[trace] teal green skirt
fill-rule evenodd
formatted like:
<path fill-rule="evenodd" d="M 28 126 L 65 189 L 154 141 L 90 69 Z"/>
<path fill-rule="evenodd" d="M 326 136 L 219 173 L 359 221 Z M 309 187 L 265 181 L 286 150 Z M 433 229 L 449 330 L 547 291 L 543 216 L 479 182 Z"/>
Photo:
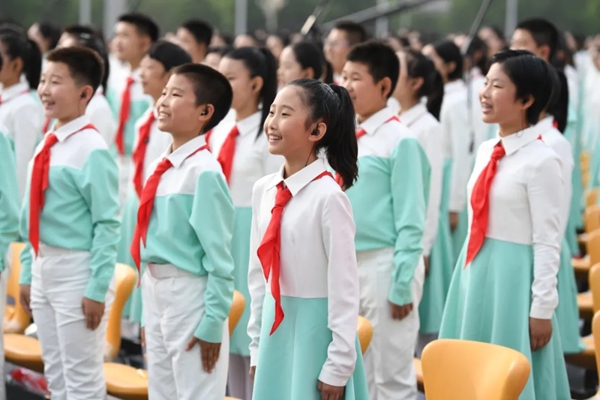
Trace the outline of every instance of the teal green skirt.
<path fill-rule="evenodd" d="M 482 247 L 475 259 L 467 268 L 463 268 L 466 252 L 466 246 L 464 247 L 455 270 L 448 295 L 440 332 L 440 338 L 446 338 L 470 340 L 496 344 L 517 350 L 528 358 L 532 367 L 530 377 L 519 400 L 560 400 L 571 399 L 560 335 L 556 318 L 553 318 L 553 334 L 549 343 L 542 349 L 532 353 L 529 332 L 529 315 L 531 303 L 531 287 L 533 280 L 533 252 L 531 246 L 486 238 Z"/>
<path fill-rule="evenodd" d="M 317 388 L 319 375 L 327 357 L 327 351 L 332 339 L 332 334 L 328 327 L 328 298 L 297 298 L 282 296 L 282 307 L 286 317 L 273 335 L 269 335 L 274 319 L 274 300 L 270 294 L 266 293 L 263 305 L 262 326 L 254 384 L 253 398 L 257 400 L 322 400 Z M 347 382 L 344 400 L 368 400 L 369 396 L 364 367 L 358 337 L 356 341 L 357 357 L 354 373 Z"/>
<path fill-rule="evenodd" d="M 558 287 L 559 303 L 556 309 L 555 314 L 560 332 L 562 349 L 565 354 L 571 354 L 578 353 L 584 350 L 585 346 L 581 339 L 579 329 L 579 311 L 577 301 L 577 294 L 578 294 L 575 277 L 571 261 L 571 254 L 567 241 L 563 240 L 561 251 L 559 272 L 557 277 L 558 283 Z"/>
<path fill-rule="evenodd" d="M 130 249 L 137 220 L 137 213 L 139 205 L 139 200 L 135 192 L 131 191 L 128 195 L 121 216 L 120 239 L 118 246 L 117 262 L 125 264 L 135 268 L 135 264 L 131 255 Z M 133 322 L 140 323 L 142 314 L 142 301 L 141 286 L 135 285 L 133 290 L 124 307 L 123 312 L 123 316 Z"/>
<path fill-rule="evenodd" d="M 244 311 L 241 318 L 233 332 L 230 339 L 230 353 L 243 356 L 250 356 L 249 352 L 250 338 L 247 333 L 247 329 L 250 313 L 250 297 L 248 285 L 248 270 L 250 247 L 250 238 L 252 218 L 252 211 L 251 207 L 244 208 L 240 207 L 236 207 L 232 245 L 232 256 L 234 260 L 234 288 L 244 296 L 246 303 Z"/>
<path fill-rule="evenodd" d="M 424 282 L 422 299 L 419 305 L 420 333 L 427 334 L 433 334 L 439 332 L 442 316 L 447 294 L 452 277 L 452 273 L 454 266 L 453 248 L 448 216 L 449 194 L 449 175 L 444 173 L 438 232 L 431 250 L 429 258 L 429 273 Z M 446 162 L 444 168 L 445 170 L 450 168 L 451 162 Z"/>

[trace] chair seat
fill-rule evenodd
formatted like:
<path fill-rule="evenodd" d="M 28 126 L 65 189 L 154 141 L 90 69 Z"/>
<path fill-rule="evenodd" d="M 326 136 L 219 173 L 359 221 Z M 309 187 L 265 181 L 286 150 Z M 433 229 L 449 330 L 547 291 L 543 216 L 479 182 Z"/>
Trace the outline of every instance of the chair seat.
<path fill-rule="evenodd" d="M 591 262 L 590 261 L 589 256 L 587 256 L 583 258 L 573 258 L 572 260 L 572 264 L 574 271 L 576 275 L 584 278 L 587 279 L 591 266 Z"/>
<path fill-rule="evenodd" d="M 580 317 L 585 319 L 592 318 L 594 310 L 593 309 L 593 299 L 592 295 L 590 291 L 582 293 L 577 295 L 577 300 Z"/>
<path fill-rule="evenodd" d="M 28 368 L 38 372 L 43 372 L 44 366 L 42 359 L 41 345 L 37 339 L 19 334 L 4 334 L 4 347 L 6 360 L 14 364 Z"/>
<path fill-rule="evenodd" d="M 592 370 L 596 370 L 595 348 L 593 334 L 582 338 L 585 345 L 585 349 L 581 353 L 565 355 L 567 363 L 579 366 L 586 369 Z"/>
<path fill-rule="evenodd" d="M 116 363 L 104 363 L 104 373 L 108 394 L 127 400 L 146 400 L 148 397 L 148 380 L 146 371 L 137 369 L 128 365 Z"/>
<path fill-rule="evenodd" d="M 413 361 L 415 372 L 415 373 L 417 380 L 417 385 L 418 389 L 420 392 L 424 392 L 424 384 L 422 368 L 421 360 L 414 357 Z"/>

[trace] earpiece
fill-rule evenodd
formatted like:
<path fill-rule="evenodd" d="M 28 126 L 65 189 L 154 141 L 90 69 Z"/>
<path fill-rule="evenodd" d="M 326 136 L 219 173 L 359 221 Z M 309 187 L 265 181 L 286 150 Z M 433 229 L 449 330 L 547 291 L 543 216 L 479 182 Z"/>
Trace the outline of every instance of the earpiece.
<path fill-rule="evenodd" d="M 208 113 L 207 109 L 204 109 L 201 114 L 202 115 L 204 116 L 208 114 Z"/>
<path fill-rule="evenodd" d="M 81 93 L 81 97 L 80 95 L 81 99 L 84 99 L 86 97 L 85 93 Z"/>
<path fill-rule="evenodd" d="M 315 135 L 315 136 L 319 134 L 318 129 L 318 127 L 314 127 L 316 128 L 311 132 L 311 135 Z"/>
<path fill-rule="evenodd" d="M 252 86 L 252 90 L 255 90 L 256 89 L 256 85 L 254 83 Z"/>

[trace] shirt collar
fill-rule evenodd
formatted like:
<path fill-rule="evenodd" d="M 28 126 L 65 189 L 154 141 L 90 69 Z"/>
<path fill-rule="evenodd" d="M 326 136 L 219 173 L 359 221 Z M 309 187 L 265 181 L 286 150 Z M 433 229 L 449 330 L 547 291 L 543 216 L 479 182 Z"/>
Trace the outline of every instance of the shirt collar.
<path fill-rule="evenodd" d="M 250 133 L 257 134 L 258 127 L 260 123 L 262 115 L 262 111 L 259 111 L 239 121 L 235 124 L 238 128 L 239 134 L 240 136 L 244 136 Z"/>
<path fill-rule="evenodd" d="M 473 67 L 470 71 L 470 79 L 474 79 L 483 77 L 483 75 L 481 69 L 478 67 Z"/>
<path fill-rule="evenodd" d="M 199 135 L 181 146 L 173 152 L 171 152 L 171 144 L 164 157 L 168 158 L 171 162 L 174 168 L 179 168 L 183 163 L 189 156 L 200 148 L 206 145 L 205 135 Z"/>
<path fill-rule="evenodd" d="M 140 68 L 135 69 L 137 70 L 132 71 L 129 73 L 129 77 L 133 78 L 135 82 L 139 82 L 141 78 L 140 75 Z"/>
<path fill-rule="evenodd" d="M 391 118 L 397 115 L 388 107 L 384 107 L 384 108 L 374 114 L 362 123 L 360 124 L 359 128 L 364 129 L 368 135 L 372 135 L 384 124 Z"/>
<path fill-rule="evenodd" d="M 281 182 L 284 182 L 285 186 L 289 188 L 290 191 L 293 197 L 319 175 L 327 170 L 325 162 L 321 157 L 316 160 L 299 171 L 286 179 L 283 178 L 284 166 L 282 166 L 277 174 L 275 174 L 270 184 L 267 188 L 273 188 Z"/>
<path fill-rule="evenodd" d="M 3 88 L 1 95 L 2 101 L 5 102 L 13 98 L 17 97 L 25 92 L 29 92 L 29 87 L 27 83 L 21 82 L 7 88 Z"/>
<path fill-rule="evenodd" d="M 428 112 L 426 107 L 423 103 L 419 103 L 406 111 L 401 113 L 400 118 L 403 124 L 409 126 L 419 119 Z"/>
<path fill-rule="evenodd" d="M 57 138 L 59 142 L 65 141 L 68 137 L 77 132 L 78 132 L 87 125 L 91 123 L 89 117 L 85 114 L 73 120 L 62 126 L 59 129 L 49 132 L 54 134 Z"/>
<path fill-rule="evenodd" d="M 100 96 L 104 94 L 104 89 L 102 85 L 99 85 L 94 95 L 95 96 Z"/>
<path fill-rule="evenodd" d="M 549 115 L 543 119 L 538 122 L 535 127 L 539 128 L 540 133 L 542 134 L 554 129 L 554 119 L 553 117 Z"/>
<path fill-rule="evenodd" d="M 501 138 L 502 144 L 505 150 L 507 156 L 512 154 L 516 152 L 521 148 L 538 139 L 543 132 L 538 124 L 524 130 L 510 135 L 506 137 Z"/>
<path fill-rule="evenodd" d="M 448 94 L 452 93 L 457 92 L 465 88 L 465 85 L 463 80 L 459 79 L 458 80 L 444 84 L 444 94 Z"/>

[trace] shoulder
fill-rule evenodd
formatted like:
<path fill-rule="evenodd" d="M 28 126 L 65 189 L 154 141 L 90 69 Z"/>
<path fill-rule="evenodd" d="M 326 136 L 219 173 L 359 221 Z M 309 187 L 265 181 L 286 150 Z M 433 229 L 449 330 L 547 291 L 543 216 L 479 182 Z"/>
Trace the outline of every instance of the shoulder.
<path fill-rule="evenodd" d="M 77 144 L 78 150 L 90 152 L 96 150 L 108 150 L 108 146 L 106 142 L 101 135 L 97 129 L 86 129 L 82 131 L 73 135 L 70 139 L 73 139 L 73 144 Z"/>
<path fill-rule="evenodd" d="M 561 158 L 553 148 L 542 140 L 535 140 L 523 147 L 522 151 L 528 162 L 536 171 L 554 171 L 556 168 L 560 170 L 562 163 Z"/>
<path fill-rule="evenodd" d="M 205 172 L 211 172 L 218 173 L 222 174 L 222 170 L 221 166 L 214 155 L 207 149 L 205 149 L 198 152 L 190 157 L 184 161 L 184 166 L 188 168 L 192 169 L 198 174 Z"/>
<path fill-rule="evenodd" d="M 406 138 L 416 138 L 415 132 L 399 121 L 394 120 L 384 124 L 377 129 L 376 135 L 382 139 L 386 144 L 389 148 L 393 148 L 397 146 L 399 142 Z"/>

